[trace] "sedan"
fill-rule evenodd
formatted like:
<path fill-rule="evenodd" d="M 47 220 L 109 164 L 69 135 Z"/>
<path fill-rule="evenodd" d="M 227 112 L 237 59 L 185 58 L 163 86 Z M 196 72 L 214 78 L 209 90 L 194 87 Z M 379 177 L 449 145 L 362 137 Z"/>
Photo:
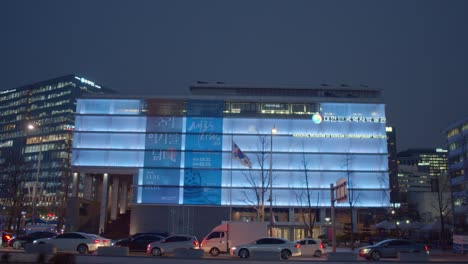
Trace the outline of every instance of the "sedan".
<path fill-rule="evenodd" d="M 262 238 L 248 244 L 239 245 L 235 247 L 231 248 L 231 254 L 238 256 L 241 258 L 248 258 L 251 254 L 268 252 L 272 253 L 276 253 L 280 254 L 281 259 L 287 260 L 292 256 L 301 256 L 301 246 L 299 243 L 295 243 L 285 239 L 277 238 L 272 238 L 268 237 L 266 238 Z"/>
<path fill-rule="evenodd" d="M 325 247 L 321 240 L 319 239 L 310 239 L 306 238 L 295 242 L 298 243 L 302 246 L 300 247 L 301 251 L 301 256 L 311 256 L 318 257 L 323 256 L 321 255 L 325 253 Z"/>
<path fill-rule="evenodd" d="M 159 241 L 164 239 L 164 237 L 158 235 L 146 234 L 141 234 L 139 235 L 120 240 L 114 243 L 113 246 L 120 247 L 128 247 L 130 252 L 131 251 L 146 251 L 148 244 L 149 244 L 155 241 Z"/>
<path fill-rule="evenodd" d="M 110 240 L 97 235 L 93 234 L 78 232 L 67 232 L 56 236 L 51 238 L 36 239 L 33 243 L 38 244 L 51 244 L 55 246 L 58 251 L 76 251 L 81 254 L 89 253 L 96 251 L 98 247 L 105 246 L 110 246 Z"/>
<path fill-rule="evenodd" d="M 199 249 L 199 243 L 196 237 L 187 235 L 174 235 L 166 238 L 162 240 L 150 243 L 147 247 L 147 253 L 155 256 L 159 256 L 172 253 L 177 249 Z"/>
<path fill-rule="evenodd" d="M 57 233 L 45 231 L 36 231 L 38 232 L 33 232 L 28 234 L 16 236 L 13 236 L 8 243 L 8 247 L 9 245 L 15 249 L 19 249 L 23 247 L 27 243 L 33 243 L 33 241 L 38 239 L 45 238 L 49 238 L 53 237 L 57 235 Z"/>
<path fill-rule="evenodd" d="M 418 253 L 423 252 L 429 255 L 429 251 L 427 245 L 419 244 L 413 241 L 408 240 L 404 239 L 388 239 L 380 242 L 376 244 L 363 247 L 359 249 L 359 256 L 363 257 L 369 260 L 378 260 L 382 258 L 394 258 L 398 257 L 398 253 Z"/>

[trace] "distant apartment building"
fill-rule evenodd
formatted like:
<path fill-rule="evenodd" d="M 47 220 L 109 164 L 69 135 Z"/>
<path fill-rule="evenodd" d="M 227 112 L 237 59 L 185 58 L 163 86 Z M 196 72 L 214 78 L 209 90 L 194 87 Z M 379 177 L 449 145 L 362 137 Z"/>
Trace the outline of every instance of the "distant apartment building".
<path fill-rule="evenodd" d="M 0 202 L 5 211 L 12 208 L 25 212 L 25 217 L 29 219 L 34 199 L 37 209 L 36 217 L 42 214 L 56 215 L 63 206 L 62 202 L 71 178 L 71 158 L 72 140 L 75 121 L 76 99 L 86 94 L 100 94 L 112 91 L 84 78 L 74 75 L 65 76 L 0 91 Z"/>
<path fill-rule="evenodd" d="M 445 131 L 448 151 L 448 173 L 451 185 L 453 208 L 454 234 L 461 235 L 468 235 L 468 143 L 468 117 L 456 122 L 450 125 Z"/>

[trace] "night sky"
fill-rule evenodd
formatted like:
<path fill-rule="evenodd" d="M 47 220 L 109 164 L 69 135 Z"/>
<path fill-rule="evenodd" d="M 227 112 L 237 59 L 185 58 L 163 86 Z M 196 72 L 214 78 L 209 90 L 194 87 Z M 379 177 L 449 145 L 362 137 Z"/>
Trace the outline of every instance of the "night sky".
<path fill-rule="evenodd" d="M 72 73 L 76 74 L 123 93 L 150 94 L 188 94 L 188 86 L 200 81 L 242 84 L 317 86 L 322 83 L 337 85 L 365 85 L 382 90 L 389 123 L 397 128 L 398 149 L 444 146 L 444 129 L 453 122 L 468 115 L 468 1 L 461 0 L 363 1 L 239 1 L 174 1 L 119 1 L 0 1 L 0 91 Z"/>

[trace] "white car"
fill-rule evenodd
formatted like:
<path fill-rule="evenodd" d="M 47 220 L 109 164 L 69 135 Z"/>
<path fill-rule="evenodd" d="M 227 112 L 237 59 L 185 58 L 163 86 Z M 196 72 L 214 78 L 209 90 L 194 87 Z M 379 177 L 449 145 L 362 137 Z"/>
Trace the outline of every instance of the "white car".
<path fill-rule="evenodd" d="M 302 256 L 311 256 L 318 257 L 322 256 L 325 252 L 325 247 L 321 240 L 319 239 L 314 239 L 307 238 L 300 240 L 294 242 L 301 244 L 301 250 Z"/>
<path fill-rule="evenodd" d="M 85 254 L 91 252 L 96 251 L 98 247 L 103 246 L 110 246 L 111 244 L 110 239 L 104 238 L 98 235 L 86 233 L 78 232 L 65 232 L 67 233 L 60 234 L 54 237 L 50 238 L 37 239 L 32 243 L 37 244 L 51 244 L 55 246 L 58 251 L 77 251 L 81 254 Z"/>
<path fill-rule="evenodd" d="M 174 235 L 166 238 L 162 240 L 153 242 L 148 244 L 146 252 L 154 256 L 159 256 L 172 253 L 177 249 L 199 249 L 199 243 L 196 237 L 187 235 Z"/>
<path fill-rule="evenodd" d="M 285 239 L 277 238 L 265 237 L 267 238 L 262 238 L 248 244 L 244 244 L 233 247 L 230 252 L 233 255 L 239 256 L 241 258 L 248 258 L 252 255 L 257 253 L 261 253 L 270 252 L 273 254 L 278 253 L 281 259 L 288 259 L 292 256 L 301 256 L 301 245 L 290 241 Z"/>

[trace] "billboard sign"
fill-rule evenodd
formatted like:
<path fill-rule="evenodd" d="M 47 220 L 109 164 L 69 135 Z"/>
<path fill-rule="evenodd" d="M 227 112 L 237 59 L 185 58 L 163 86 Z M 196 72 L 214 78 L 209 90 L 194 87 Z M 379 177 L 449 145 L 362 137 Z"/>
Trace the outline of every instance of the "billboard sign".
<path fill-rule="evenodd" d="M 341 203 L 346 202 L 348 201 L 347 188 L 347 183 L 345 178 L 340 178 L 342 179 L 337 180 L 335 190 L 335 195 L 337 203 Z"/>

